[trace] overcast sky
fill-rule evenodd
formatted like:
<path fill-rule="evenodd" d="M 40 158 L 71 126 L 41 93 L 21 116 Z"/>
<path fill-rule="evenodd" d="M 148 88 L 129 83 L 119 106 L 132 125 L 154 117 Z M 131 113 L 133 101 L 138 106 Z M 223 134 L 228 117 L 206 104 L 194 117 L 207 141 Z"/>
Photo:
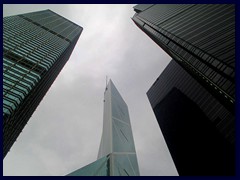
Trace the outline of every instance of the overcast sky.
<path fill-rule="evenodd" d="M 47 175 L 60 176 L 65 175 L 90 163 L 96 160 L 101 138 L 103 118 L 103 95 L 106 83 L 106 75 L 111 78 L 117 88 L 128 106 L 140 171 L 140 175 L 178 175 L 147 97 L 146 93 L 159 75 L 169 62 L 171 58 L 133 23 L 131 17 L 134 15 L 133 4 L 122 5 L 81 5 L 68 5 L 64 4 L 58 5 L 29 5 L 24 4 L 20 5 L 3 5 L 3 15 L 6 16 L 19 14 L 41 10 L 49 9 L 63 16 L 84 28 L 82 33 L 69 60 L 51 87 L 20 135 L 3 161 L 3 175 Z"/>

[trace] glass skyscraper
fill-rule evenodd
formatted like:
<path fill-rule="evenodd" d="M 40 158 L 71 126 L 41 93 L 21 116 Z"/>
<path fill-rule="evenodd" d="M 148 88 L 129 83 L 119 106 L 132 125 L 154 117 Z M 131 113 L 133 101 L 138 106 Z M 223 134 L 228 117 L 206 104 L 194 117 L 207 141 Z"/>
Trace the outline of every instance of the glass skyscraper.
<path fill-rule="evenodd" d="M 133 7 L 136 12 L 132 19 L 139 28 L 144 32 L 166 52 L 170 55 L 173 59 L 162 73 L 157 79 L 147 93 L 150 102 L 174 162 L 178 171 L 179 175 L 234 175 L 235 171 L 235 4 L 145 4 L 141 4 Z"/>
<path fill-rule="evenodd" d="M 105 90 L 104 95 L 104 106 L 103 127 L 102 136 L 98 156 L 98 160 L 88 165 L 69 174 L 68 176 L 140 176 L 138 165 L 134 142 L 128 110 L 127 104 L 126 104 L 118 91 L 111 80 L 110 80 Z"/>
<path fill-rule="evenodd" d="M 147 93 L 150 102 L 169 150 L 179 174 L 180 175 L 234 175 L 235 167 L 235 116 L 223 106 L 219 101 L 177 63 L 176 61 L 172 60 L 157 79 Z"/>
<path fill-rule="evenodd" d="M 3 158 L 4 158 L 12 146 L 44 96 L 69 58 L 81 33 L 83 28 L 78 25 L 55 13 L 50 10 L 29 13 L 6 17 L 3 18 Z"/>
<path fill-rule="evenodd" d="M 234 113 L 235 103 L 235 4 L 156 4 L 141 4 L 135 6 L 134 9 L 136 13 L 132 18 L 138 27 L 142 30 L 162 48 L 167 53 L 189 73 L 206 88 L 228 109 Z"/>

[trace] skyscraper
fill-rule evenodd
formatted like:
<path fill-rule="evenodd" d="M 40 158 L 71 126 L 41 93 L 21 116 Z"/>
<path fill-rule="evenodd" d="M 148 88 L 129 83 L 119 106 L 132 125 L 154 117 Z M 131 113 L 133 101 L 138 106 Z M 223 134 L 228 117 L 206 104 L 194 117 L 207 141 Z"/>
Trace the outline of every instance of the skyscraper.
<path fill-rule="evenodd" d="M 81 33 L 83 28 L 78 25 L 55 13 L 50 10 L 29 13 L 6 17 L 3 18 L 3 158 L 4 158 L 21 132 L 31 116 L 46 93 L 69 58 Z"/>
<path fill-rule="evenodd" d="M 199 83 L 180 66 L 176 61 L 172 60 L 157 79 L 147 93 L 150 102 L 172 157 L 179 174 L 180 175 L 234 175 L 235 165 L 235 151 L 234 147 L 235 135 L 234 115 L 230 112 L 213 96 Z"/>
<path fill-rule="evenodd" d="M 142 4 L 134 7 L 136 13 L 132 18 L 136 25 L 142 30 L 167 53 L 171 56 L 173 60 L 169 64 L 164 71 L 158 78 L 147 93 L 150 102 L 168 147 L 178 171 L 179 175 L 234 175 L 235 169 L 235 151 L 234 147 L 235 143 L 235 73 L 235 5 L 231 4 L 181 4 L 177 5 L 171 4 L 158 5 L 148 4 Z"/>
<path fill-rule="evenodd" d="M 102 136 L 98 156 L 98 160 L 88 165 L 69 174 L 69 176 L 136 176 L 140 175 L 138 165 L 134 142 L 128 110 L 127 104 L 126 104 L 118 91 L 111 80 L 110 80 L 105 90 L 104 95 L 104 106 L 103 127 Z"/>
<path fill-rule="evenodd" d="M 142 4 L 134 7 L 136 13 L 132 18 L 138 27 L 142 30 L 189 73 L 207 89 L 228 109 L 232 112 L 234 112 L 235 96 L 235 14 L 235 4 L 229 4 L 161 4 L 154 5 L 152 4 Z"/>

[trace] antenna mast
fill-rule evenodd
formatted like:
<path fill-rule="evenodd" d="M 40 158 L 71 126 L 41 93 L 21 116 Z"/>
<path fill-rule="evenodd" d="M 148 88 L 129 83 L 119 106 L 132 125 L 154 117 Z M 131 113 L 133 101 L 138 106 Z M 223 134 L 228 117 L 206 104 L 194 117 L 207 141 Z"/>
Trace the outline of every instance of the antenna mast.
<path fill-rule="evenodd" d="M 108 77 L 106 75 L 106 86 L 107 88 L 107 83 Z"/>

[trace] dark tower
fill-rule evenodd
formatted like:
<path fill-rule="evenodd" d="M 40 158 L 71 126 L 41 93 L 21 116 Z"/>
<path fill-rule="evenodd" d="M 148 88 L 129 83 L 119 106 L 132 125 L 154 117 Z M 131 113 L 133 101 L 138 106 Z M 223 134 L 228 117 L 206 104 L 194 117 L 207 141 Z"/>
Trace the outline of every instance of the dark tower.
<path fill-rule="evenodd" d="M 180 175 L 234 175 L 235 167 L 235 155 L 234 142 L 235 134 L 234 115 L 230 112 L 213 96 L 199 83 L 180 66 L 179 64 L 172 60 L 165 69 L 152 86 L 147 93 L 150 102 L 172 157 L 179 174 Z"/>
<path fill-rule="evenodd" d="M 178 63 L 190 74 L 215 96 L 226 108 L 233 112 L 234 112 L 235 96 L 235 18 L 235 4 L 169 4 L 147 5 L 142 4 L 134 7 L 136 13 L 132 18 L 138 27 L 142 30 L 151 38 Z"/>
<path fill-rule="evenodd" d="M 42 11 L 12 16 L 6 17 L 3 18 L 3 158 L 4 158 L 12 146 L 37 107 L 63 67 L 68 60 L 83 29 L 82 27 L 49 10 Z"/>
<path fill-rule="evenodd" d="M 150 102 L 169 149 L 178 171 L 179 175 L 234 175 L 235 171 L 235 151 L 234 147 L 235 141 L 235 35 L 235 5 L 231 4 L 162 4 L 142 4 L 134 7 L 135 13 L 132 19 L 139 28 L 143 31 L 167 53 L 172 57 L 172 60 L 147 93 Z"/>

